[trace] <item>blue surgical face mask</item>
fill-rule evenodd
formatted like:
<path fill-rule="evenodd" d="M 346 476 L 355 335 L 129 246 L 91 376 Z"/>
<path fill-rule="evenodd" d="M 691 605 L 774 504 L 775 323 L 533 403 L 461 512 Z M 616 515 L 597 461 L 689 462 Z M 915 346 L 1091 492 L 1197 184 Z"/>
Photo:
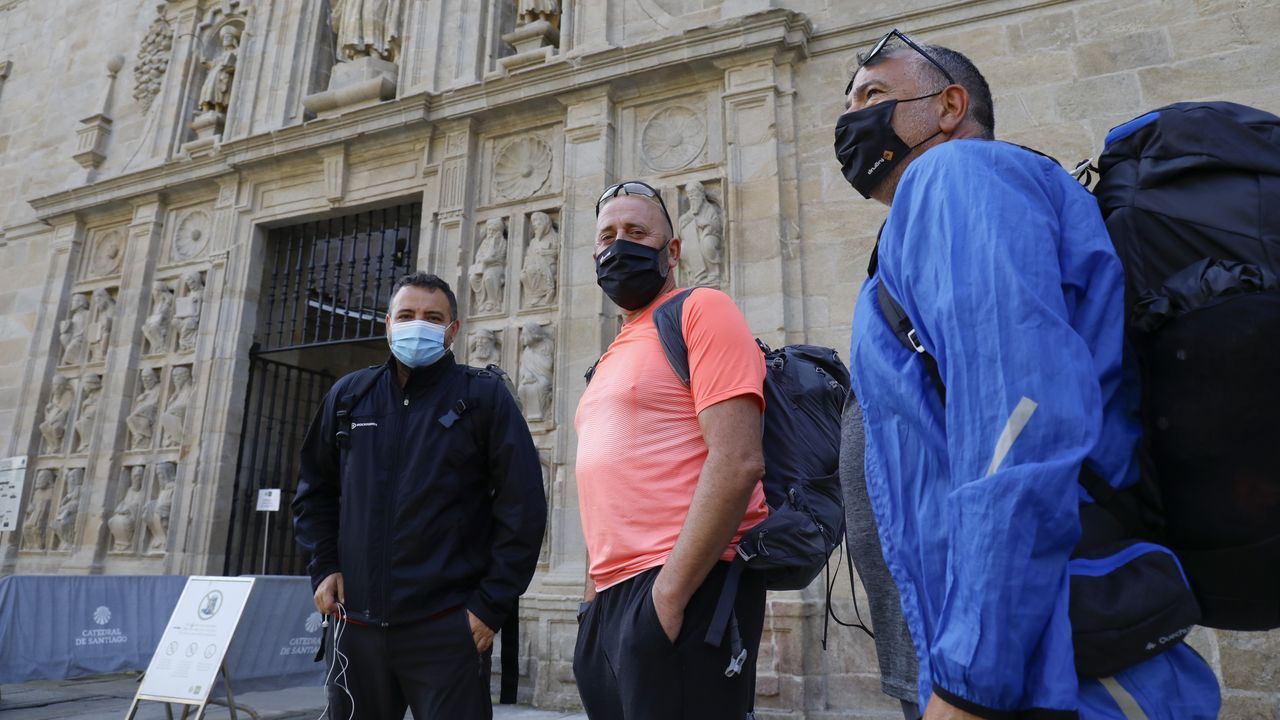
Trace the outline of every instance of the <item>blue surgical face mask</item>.
<path fill-rule="evenodd" d="M 447 326 L 419 320 L 392 323 L 390 330 L 389 345 L 394 356 L 402 363 L 410 368 L 424 367 L 434 363 L 445 353 L 445 333 Z"/>

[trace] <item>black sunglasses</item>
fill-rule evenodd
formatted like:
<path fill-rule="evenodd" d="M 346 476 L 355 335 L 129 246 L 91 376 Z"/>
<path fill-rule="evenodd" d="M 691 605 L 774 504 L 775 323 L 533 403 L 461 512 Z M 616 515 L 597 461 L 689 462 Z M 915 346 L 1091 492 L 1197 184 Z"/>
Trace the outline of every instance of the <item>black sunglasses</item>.
<path fill-rule="evenodd" d="M 892 39 L 896 38 L 922 56 L 937 68 L 947 80 L 949 84 L 956 84 L 955 78 L 934 58 L 906 35 L 895 28 L 890 31 L 880 39 L 870 52 L 863 56 L 858 66 L 858 70 L 870 63 L 877 55 L 881 53 Z M 852 89 L 857 70 L 856 69 L 845 90 L 846 97 Z"/>
<path fill-rule="evenodd" d="M 608 201 L 620 195 L 637 195 L 655 200 L 662 210 L 673 235 L 674 235 L 674 227 L 670 215 L 658 190 L 641 181 L 627 181 L 611 185 L 602 193 L 596 204 L 595 213 L 598 218 L 601 207 Z"/>

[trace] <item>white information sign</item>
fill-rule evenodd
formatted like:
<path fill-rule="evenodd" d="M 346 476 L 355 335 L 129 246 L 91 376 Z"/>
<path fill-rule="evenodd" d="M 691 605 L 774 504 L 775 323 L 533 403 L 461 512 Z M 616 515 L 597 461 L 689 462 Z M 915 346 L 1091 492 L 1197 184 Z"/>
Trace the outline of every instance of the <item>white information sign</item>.
<path fill-rule="evenodd" d="M 138 693 L 138 698 L 195 704 L 204 702 L 212 687 L 251 591 L 254 578 L 192 576 L 188 580 L 147 669 Z"/>
<path fill-rule="evenodd" d="M 14 531 L 17 527 L 23 488 L 25 479 L 27 460 L 25 455 L 0 459 L 0 532 L 7 532 Z"/>
<path fill-rule="evenodd" d="M 258 494 L 257 503 L 257 511 L 275 512 L 280 510 L 281 491 L 278 487 L 269 489 L 260 489 Z"/>

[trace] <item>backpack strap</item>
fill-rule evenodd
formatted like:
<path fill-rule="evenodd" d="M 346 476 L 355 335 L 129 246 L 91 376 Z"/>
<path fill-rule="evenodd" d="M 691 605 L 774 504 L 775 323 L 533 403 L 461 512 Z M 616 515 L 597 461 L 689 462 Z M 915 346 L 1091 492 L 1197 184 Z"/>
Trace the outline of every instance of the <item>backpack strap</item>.
<path fill-rule="evenodd" d="M 676 376 L 687 388 L 690 384 L 690 371 L 687 345 L 683 333 L 683 304 L 695 288 L 688 288 L 667 300 L 654 311 L 653 318 L 657 333 L 666 358 Z"/>
<path fill-rule="evenodd" d="M 946 405 L 946 389 L 936 359 L 929 353 L 918 339 L 915 327 L 901 306 L 892 296 L 881 278 L 877 288 L 877 299 L 881 311 L 898 341 L 919 356 L 944 406 Z"/>
<path fill-rule="evenodd" d="M 337 427 L 335 433 L 335 444 L 341 449 L 349 449 L 352 424 L 351 414 L 355 407 L 367 394 L 386 368 L 385 363 L 368 367 L 360 371 L 347 385 L 343 394 L 339 396 L 335 408 L 335 414 Z"/>

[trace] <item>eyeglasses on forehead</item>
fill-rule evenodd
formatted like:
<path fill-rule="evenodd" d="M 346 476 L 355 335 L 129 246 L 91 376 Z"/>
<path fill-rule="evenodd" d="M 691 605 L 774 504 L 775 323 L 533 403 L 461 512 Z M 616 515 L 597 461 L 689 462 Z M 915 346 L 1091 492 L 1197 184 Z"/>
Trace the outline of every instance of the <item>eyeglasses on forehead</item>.
<path fill-rule="evenodd" d="M 673 233 L 674 229 L 669 213 L 659 191 L 646 183 L 639 181 L 625 181 L 608 186 L 601 195 L 596 204 L 595 212 L 598 218 L 601 209 L 608 201 L 622 195 L 635 195 L 652 199 L 660 206 Z"/>
<path fill-rule="evenodd" d="M 880 54 L 881 54 L 893 39 L 897 39 L 923 57 L 938 69 L 950 84 L 956 84 L 955 80 L 945 67 L 904 33 L 895 28 L 884 35 L 868 53 L 862 57 L 845 90 L 846 97 L 852 89 L 856 72 L 870 63 Z"/>

